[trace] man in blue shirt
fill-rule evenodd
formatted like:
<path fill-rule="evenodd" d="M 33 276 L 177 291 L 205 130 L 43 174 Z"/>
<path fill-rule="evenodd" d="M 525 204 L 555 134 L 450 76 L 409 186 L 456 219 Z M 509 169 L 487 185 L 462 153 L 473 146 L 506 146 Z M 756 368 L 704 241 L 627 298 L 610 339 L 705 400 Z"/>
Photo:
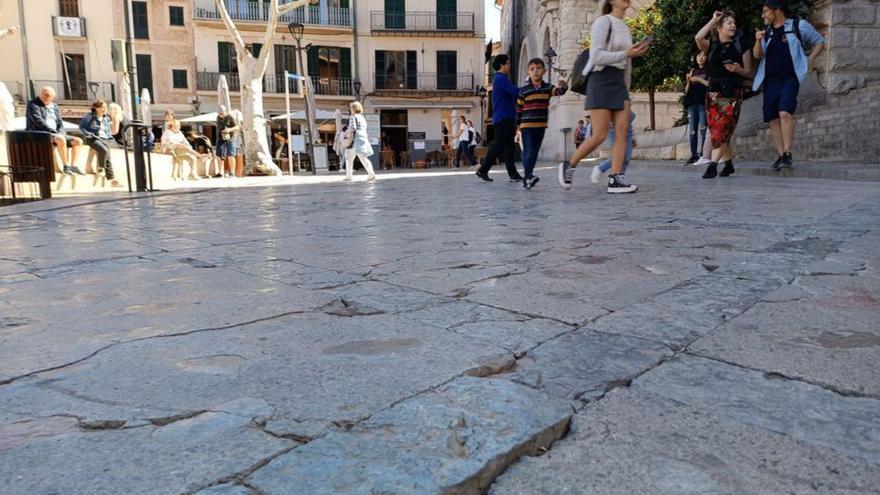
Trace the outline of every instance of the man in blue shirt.
<path fill-rule="evenodd" d="M 784 0 L 764 0 L 762 16 L 766 29 L 756 33 L 756 41 L 753 50 L 754 57 L 760 61 L 752 89 L 756 91 L 763 85 L 764 94 L 763 109 L 764 121 L 769 124 L 770 130 L 779 155 L 772 168 L 778 170 L 794 166 L 791 151 L 794 135 L 795 123 L 792 115 L 796 112 L 798 89 L 812 69 L 814 61 L 824 48 L 824 39 L 809 22 L 801 19 L 787 19 L 784 9 Z"/>
<path fill-rule="evenodd" d="M 493 142 L 476 175 L 485 181 L 492 183 L 493 179 L 489 177 L 488 173 L 495 161 L 500 155 L 505 160 L 508 174 L 511 182 L 521 182 L 523 178 L 516 169 L 514 156 L 516 124 L 515 122 L 517 109 L 516 102 L 520 90 L 509 81 L 510 60 L 507 55 L 502 54 L 495 57 L 493 61 L 493 68 L 496 72 L 494 77 L 492 97 L 493 109 L 493 127 L 494 137 Z"/>

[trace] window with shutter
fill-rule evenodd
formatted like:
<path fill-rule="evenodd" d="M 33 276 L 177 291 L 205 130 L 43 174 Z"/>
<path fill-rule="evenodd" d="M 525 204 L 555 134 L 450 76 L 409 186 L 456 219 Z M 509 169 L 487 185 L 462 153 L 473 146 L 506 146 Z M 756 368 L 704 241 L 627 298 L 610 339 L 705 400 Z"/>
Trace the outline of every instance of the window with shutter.
<path fill-rule="evenodd" d="M 437 14 L 436 24 L 438 29 L 445 30 L 453 30 L 457 29 L 457 0 L 437 0 Z"/>
<path fill-rule="evenodd" d="M 231 43 L 227 42 L 218 42 L 218 69 L 220 73 L 238 73 L 235 46 Z"/>
<path fill-rule="evenodd" d="M 134 39 L 149 39 L 149 27 L 147 7 L 147 2 L 141 1 L 134 1 L 131 3 L 132 9 L 132 22 L 134 30 Z"/>
<path fill-rule="evenodd" d="M 405 0 L 385 0 L 385 29 L 405 29 L 406 25 L 405 16 Z"/>
<path fill-rule="evenodd" d="M 137 54 L 136 57 L 137 77 L 138 83 L 138 95 L 142 94 L 144 88 L 148 89 L 153 101 L 157 101 L 157 96 L 154 91 L 153 86 L 152 59 L 151 55 L 145 54 Z"/>
<path fill-rule="evenodd" d="M 385 52 L 381 50 L 377 50 L 375 53 L 375 85 L 376 89 L 387 89 L 387 79 L 385 73 L 386 69 L 385 64 Z"/>
<path fill-rule="evenodd" d="M 174 89 L 188 89 L 188 79 L 187 70 L 172 69 L 172 85 Z"/>
<path fill-rule="evenodd" d="M 442 90 L 453 90 L 457 89 L 456 79 L 457 69 L 457 52 L 453 51 L 437 51 L 437 89 Z"/>
<path fill-rule="evenodd" d="M 169 24 L 172 26 L 185 26 L 185 21 L 184 8 L 180 6 L 169 6 Z"/>
<path fill-rule="evenodd" d="M 351 48 L 340 48 L 340 86 L 341 94 L 345 95 L 349 95 L 353 94 L 352 79 L 352 69 Z"/>
<path fill-rule="evenodd" d="M 79 17 L 78 0 L 59 0 L 59 16 L 64 17 Z"/>
<path fill-rule="evenodd" d="M 406 51 L 406 89 L 417 89 L 417 75 L 418 71 L 417 66 L 417 51 Z"/>

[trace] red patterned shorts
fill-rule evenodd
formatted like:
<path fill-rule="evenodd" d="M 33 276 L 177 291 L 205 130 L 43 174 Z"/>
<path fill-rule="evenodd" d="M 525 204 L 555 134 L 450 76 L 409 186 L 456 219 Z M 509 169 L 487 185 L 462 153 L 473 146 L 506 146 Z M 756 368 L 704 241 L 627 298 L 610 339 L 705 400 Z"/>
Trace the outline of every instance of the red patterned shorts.
<path fill-rule="evenodd" d="M 707 98 L 707 118 L 711 141 L 713 148 L 717 148 L 724 144 L 729 144 L 733 134 L 737 125 L 741 109 L 743 97 L 743 93 L 741 89 L 737 89 L 733 97 L 725 97 L 717 92 L 709 92 Z"/>

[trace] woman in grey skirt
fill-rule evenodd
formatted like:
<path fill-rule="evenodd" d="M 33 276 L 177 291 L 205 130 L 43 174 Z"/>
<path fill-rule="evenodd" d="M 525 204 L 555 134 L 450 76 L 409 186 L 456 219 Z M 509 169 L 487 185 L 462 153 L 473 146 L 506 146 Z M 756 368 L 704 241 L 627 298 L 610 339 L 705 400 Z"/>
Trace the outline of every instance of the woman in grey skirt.
<path fill-rule="evenodd" d="M 631 59 L 646 54 L 651 42 L 647 39 L 633 45 L 631 31 L 623 20 L 626 9 L 630 7 L 630 0 L 606 0 L 602 8 L 602 16 L 593 23 L 591 33 L 590 59 L 583 73 L 589 76 L 585 109 L 589 110 L 593 126 L 593 135 L 579 146 L 570 160 L 561 162 L 558 167 L 558 177 L 561 187 L 571 189 L 573 173 L 580 161 L 600 146 L 608 137 L 609 127 L 613 123 L 615 136 L 626 136 L 629 123 L 630 105 L 629 89 L 631 74 Z M 613 143 L 611 152 L 612 164 L 607 193 L 635 193 L 639 186 L 629 184 L 622 173 L 627 139 L 618 139 Z"/>

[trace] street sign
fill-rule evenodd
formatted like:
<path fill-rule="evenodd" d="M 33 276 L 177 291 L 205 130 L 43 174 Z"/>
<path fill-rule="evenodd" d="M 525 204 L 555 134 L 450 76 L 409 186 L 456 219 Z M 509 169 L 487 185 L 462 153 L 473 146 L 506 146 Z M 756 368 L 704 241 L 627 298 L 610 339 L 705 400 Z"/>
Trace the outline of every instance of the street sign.
<path fill-rule="evenodd" d="M 424 132 L 409 132 L 408 135 L 408 139 L 411 140 L 425 140 L 426 138 L 426 133 Z"/>

